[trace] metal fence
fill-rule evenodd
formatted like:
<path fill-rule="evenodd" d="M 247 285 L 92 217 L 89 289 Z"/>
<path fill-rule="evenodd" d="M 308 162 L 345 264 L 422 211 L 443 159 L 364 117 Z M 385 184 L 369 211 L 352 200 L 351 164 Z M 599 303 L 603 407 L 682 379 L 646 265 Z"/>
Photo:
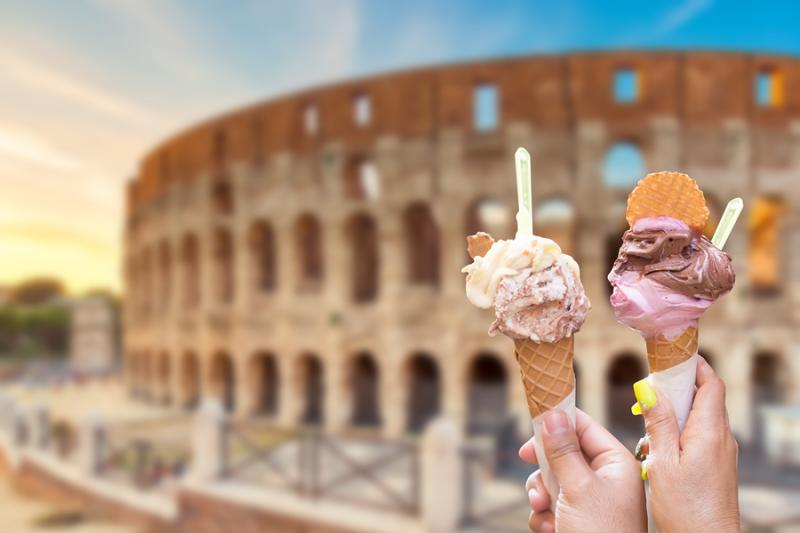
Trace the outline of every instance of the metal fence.
<path fill-rule="evenodd" d="M 294 431 L 281 430 L 265 424 L 233 422 L 228 424 L 225 433 L 225 460 L 224 477 L 244 482 L 284 489 L 309 498 L 334 500 L 416 514 L 419 510 L 419 447 L 415 440 L 390 440 L 352 435 L 333 435 L 314 429 L 305 428 Z"/>

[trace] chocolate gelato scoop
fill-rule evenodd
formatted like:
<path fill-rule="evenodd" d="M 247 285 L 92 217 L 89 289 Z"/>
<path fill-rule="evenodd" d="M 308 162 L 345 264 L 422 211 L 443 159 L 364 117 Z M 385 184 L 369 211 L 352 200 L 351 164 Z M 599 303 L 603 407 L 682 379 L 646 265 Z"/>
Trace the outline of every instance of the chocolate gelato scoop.
<path fill-rule="evenodd" d="M 625 272 L 638 272 L 643 276 L 671 290 L 684 295 L 713 301 L 733 288 L 735 277 L 730 256 L 716 247 L 704 236 L 698 236 L 680 221 L 666 217 L 656 217 L 641 220 L 623 235 L 623 243 L 608 279 L 614 284 Z"/>

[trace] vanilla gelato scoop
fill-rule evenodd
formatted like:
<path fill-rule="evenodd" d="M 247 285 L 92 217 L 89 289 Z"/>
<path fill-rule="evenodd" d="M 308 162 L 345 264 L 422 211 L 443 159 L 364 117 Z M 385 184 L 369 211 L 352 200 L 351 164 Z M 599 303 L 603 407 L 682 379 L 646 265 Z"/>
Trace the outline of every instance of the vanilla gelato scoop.
<path fill-rule="evenodd" d="M 571 257 L 562 253 L 560 247 L 552 240 L 536 236 L 519 236 L 513 240 L 493 241 L 486 233 L 480 233 L 468 238 L 469 248 L 473 256 L 473 263 L 461 270 L 467 274 L 466 293 L 471 303 L 482 308 L 495 307 L 496 319 L 489 331 L 490 336 L 500 332 L 514 339 L 530 339 L 536 342 L 554 343 L 577 332 L 583 323 L 590 308 L 590 303 L 581 284 L 579 267 Z M 482 252 L 488 247 L 488 251 L 480 255 L 474 255 L 475 250 Z"/>

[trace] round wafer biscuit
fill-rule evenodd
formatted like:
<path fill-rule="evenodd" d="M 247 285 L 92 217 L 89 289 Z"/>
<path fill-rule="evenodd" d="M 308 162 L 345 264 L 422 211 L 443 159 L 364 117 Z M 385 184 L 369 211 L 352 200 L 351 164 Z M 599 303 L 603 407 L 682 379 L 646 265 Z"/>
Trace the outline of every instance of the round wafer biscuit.
<path fill-rule="evenodd" d="M 709 212 L 703 193 L 699 188 L 695 180 L 683 173 L 663 171 L 649 174 L 642 179 L 628 196 L 626 219 L 631 227 L 641 218 L 660 216 L 669 216 L 683 221 L 696 232 L 701 232 L 707 223 Z"/>

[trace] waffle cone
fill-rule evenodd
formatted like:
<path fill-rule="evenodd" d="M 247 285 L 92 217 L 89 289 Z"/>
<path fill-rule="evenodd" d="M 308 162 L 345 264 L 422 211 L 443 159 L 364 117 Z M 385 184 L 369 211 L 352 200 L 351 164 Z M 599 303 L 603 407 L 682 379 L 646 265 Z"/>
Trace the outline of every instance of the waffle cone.
<path fill-rule="evenodd" d="M 574 340 L 571 336 L 554 343 L 537 343 L 528 339 L 522 340 L 515 340 L 515 355 L 519 366 L 531 417 L 534 418 L 554 407 L 575 389 L 575 377 L 573 367 L 573 358 Z"/>
<path fill-rule="evenodd" d="M 698 342 L 698 332 L 697 328 L 691 327 L 683 331 L 680 336 L 672 340 L 668 340 L 663 336 L 652 337 L 646 339 L 646 344 L 649 368 L 651 372 L 662 371 L 673 367 L 689 359 L 697 352 Z"/>
<path fill-rule="evenodd" d="M 677 172 L 658 172 L 649 174 L 639 181 L 637 185 L 629 195 L 626 214 L 626 219 L 631 227 L 641 218 L 660 216 L 667 216 L 684 221 L 696 232 L 702 232 L 706 225 L 709 213 L 704 196 L 694 179 L 685 174 Z"/>

